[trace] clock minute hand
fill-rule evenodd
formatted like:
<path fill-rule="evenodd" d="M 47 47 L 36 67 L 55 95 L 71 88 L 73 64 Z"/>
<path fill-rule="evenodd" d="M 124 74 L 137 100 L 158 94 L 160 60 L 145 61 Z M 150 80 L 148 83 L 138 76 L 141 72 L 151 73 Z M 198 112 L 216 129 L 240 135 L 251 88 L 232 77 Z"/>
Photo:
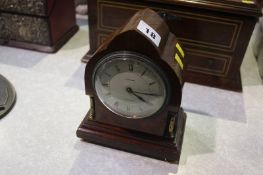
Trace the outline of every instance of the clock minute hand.
<path fill-rule="evenodd" d="M 149 93 L 140 92 L 136 91 L 133 91 L 134 93 L 146 95 L 153 96 L 161 96 L 159 94 Z"/>
<path fill-rule="evenodd" d="M 131 88 L 127 88 L 127 92 L 133 95 L 139 99 L 140 100 L 148 104 L 152 104 L 148 102 L 145 100 L 145 99 L 138 95 L 134 93 L 134 92 Z"/>
<path fill-rule="evenodd" d="M 140 100 L 144 102 L 146 102 L 142 97 L 135 94 L 135 93 L 131 93 L 138 98 Z"/>

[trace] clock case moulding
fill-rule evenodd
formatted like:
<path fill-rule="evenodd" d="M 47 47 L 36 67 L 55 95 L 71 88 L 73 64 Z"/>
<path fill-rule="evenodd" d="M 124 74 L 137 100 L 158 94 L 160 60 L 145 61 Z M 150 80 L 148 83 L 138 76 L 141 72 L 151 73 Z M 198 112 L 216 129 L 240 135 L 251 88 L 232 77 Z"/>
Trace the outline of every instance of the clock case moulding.
<path fill-rule="evenodd" d="M 179 161 L 185 126 L 186 115 L 181 107 L 182 89 L 184 83 L 183 78 L 183 72 L 179 65 L 175 60 L 175 54 L 181 54 L 175 46 L 179 42 L 174 35 L 170 32 L 168 27 L 163 18 L 153 11 L 149 9 L 145 9 L 135 14 L 128 22 L 125 26 L 119 29 L 108 38 L 97 50 L 87 64 L 85 74 L 85 86 L 86 94 L 90 96 L 91 106 L 89 111 L 77 130 L 77 136 L 89 142 L 98 144 L 147 156 L 172 162 Z M 169 81 L 172 88 L 168 102 L 164 108 L 160 112 L 149 117 L 138 119 L 132 119 L 118 116 L 103 105 L 96 94 L 92 81 L 92 76 L 97 62 L 103 57 L 108 54 L 117 51 L 127 51 L 139 53 L 146 56 L 163 70 Z M 137 30 L 138 23 L 142 20 L 152 27 L 162 38 L 158 48 L 143 34 Z M 181 61 L 185 62 L 185 58 Z"/>

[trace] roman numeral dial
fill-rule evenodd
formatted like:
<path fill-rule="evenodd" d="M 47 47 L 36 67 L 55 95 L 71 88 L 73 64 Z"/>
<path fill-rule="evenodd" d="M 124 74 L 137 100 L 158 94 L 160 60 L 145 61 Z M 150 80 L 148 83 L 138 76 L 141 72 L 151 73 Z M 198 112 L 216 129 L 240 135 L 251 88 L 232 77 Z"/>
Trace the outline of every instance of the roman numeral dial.
<path fill-rule="evenodd" d="M 167 99 L 167 89 L 168 83 L 164 77 L 164 73 L 161 72 L 157 65 L 156 65 L 147 57 L 137 54 L 133 52 L 119 52 L 102 59 L 95 68 L 94 80 L 94 84 L 96 92 L 99 98 L 105 106 L 113 112 L 121 117 L 132 118 L 138 118 L 149 117 L 153 115 L 157 112 L 162 109 Z"/>

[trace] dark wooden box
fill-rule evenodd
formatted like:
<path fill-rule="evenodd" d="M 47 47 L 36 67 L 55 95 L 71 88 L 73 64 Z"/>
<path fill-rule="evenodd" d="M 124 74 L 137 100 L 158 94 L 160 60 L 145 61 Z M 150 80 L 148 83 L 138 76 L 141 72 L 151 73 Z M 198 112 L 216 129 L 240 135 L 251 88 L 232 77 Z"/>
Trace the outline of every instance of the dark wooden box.
<path fill-rule="evenodd" d="M 36 50 L 46 52 L 54 52 L 58 50 L 71 36 L 75 34 L 78 29 L 76 24 L 75 13 L 74 0 L 0 0 L 0 44 L 17 47 Z"/>
<path fill-rule="evenodd" d="M 151 8 L 157 11 L 164 11 L 176 15 L 181 19 L 172 20 L 168 22 L 171 29 L 180 40 L 183 45 L 188 56 L 188 65 L 185 76 L 185 81 L 216 87 L 238 91 L 242 91 L 240 75 L 240 67 L 254 27 L 256 22 L 261 14 L 261 10 L 254 4 L 247 0 L 157 0 L 88 0 L 89 12 L 90 40 L 90 50 L 82 60 L 87 62 L 96 49 L 107 37 L 110 34 L 119 27 L 125 24 L 132 15 L 139 10 L 145 8 Z"/>

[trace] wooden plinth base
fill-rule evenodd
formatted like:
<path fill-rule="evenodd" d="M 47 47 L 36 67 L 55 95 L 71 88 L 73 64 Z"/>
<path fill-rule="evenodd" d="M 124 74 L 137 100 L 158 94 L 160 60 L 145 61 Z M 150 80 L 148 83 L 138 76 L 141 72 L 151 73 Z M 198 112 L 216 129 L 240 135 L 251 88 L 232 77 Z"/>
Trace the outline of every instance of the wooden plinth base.
<path fill-rule="evenodd" d="M 108 125 L 102 124 L 94 121 L 88 120 L 87 115 L 82 122 L 79 127 L 77 131 L 77 136 L 89 142 L 101 145 L 118 149 L 134 153 L 141 155 L 171 162 L 176 163 L 179 161 L 183 139 L 184 132 L 186 119 L 186 114 L 180 109 L 179 115 L 178 126 L 176 130 L 174 139 L 169 139 L 146 134 Z"/>
<path fill-rule="evenodd" d="M 18 41 L 10 40 L 7 41 L 0 38 L 0 44 L 3 45 L 20 48 L 26 49 L 39 51 L 42 52 L 53 53 L 59 50 L 73 35 L 77 32 L 79 28 L 78 26 L 74 26 L 57 42 L 50 46 L 48 45 L 43 45 L 31 43 L 26 42 L 22 42 Z"/>

